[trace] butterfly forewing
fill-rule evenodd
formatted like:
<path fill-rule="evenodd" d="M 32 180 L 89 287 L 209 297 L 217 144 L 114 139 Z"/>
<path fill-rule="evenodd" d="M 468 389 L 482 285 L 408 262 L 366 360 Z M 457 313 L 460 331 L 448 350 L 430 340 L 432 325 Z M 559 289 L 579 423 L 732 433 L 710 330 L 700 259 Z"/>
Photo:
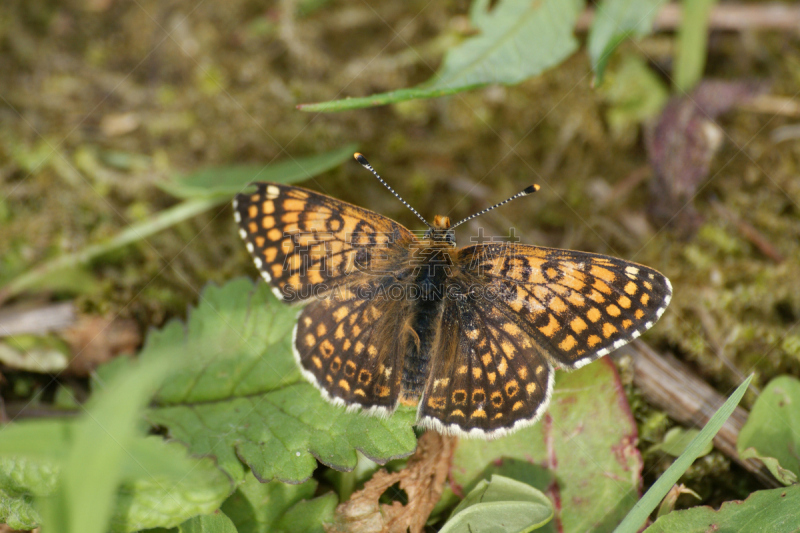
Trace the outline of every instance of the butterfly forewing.
<path fill-rule="evenodd" d="M 668 278 L 648 267 L 603 255 L 517 244 L 495 243 L 464 248 L 458 252 L 458 262 L 466 275 L 473 276 L 473 282 L 483 288 L 484 297 L 494 301 L 496 305 L 505 305 L 523 318 L 522 327 L 537 343 L 546 348 L 547 355 L 556 366 L 567 369 L 578 368 L 633 340 L 655 323 L 667 307 L 672 293 Z"/>
<path fill-rule="evenodd" d="M 234 202 L 235 215 L 243 239 L 264 279 L 271 284 L 276 295 L 287 301 L 298 301 L 324 296 L 335 288 L 345 291 L 372 283 L 374 277 L 385 275 L 402 267 L 402 261 L 415 238 L 407 229 L 393 221 L 376 213 L 306 189 L 271 183 L 255 183 L 255 192 L 236 195 Z"/>

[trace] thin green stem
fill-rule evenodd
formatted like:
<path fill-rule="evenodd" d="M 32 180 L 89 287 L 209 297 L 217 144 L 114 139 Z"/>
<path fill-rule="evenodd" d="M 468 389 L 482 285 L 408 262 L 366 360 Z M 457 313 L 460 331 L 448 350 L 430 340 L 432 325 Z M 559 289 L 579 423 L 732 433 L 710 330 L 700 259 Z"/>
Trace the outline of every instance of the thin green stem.
<path fill-rule="evenodd" d="M 680 91 L 687 92 L 693 88 L 702 77 L 707 56 L 708 24 L 711 10 L 718 0 L 683 0 L 683 13 L 678 35 L 677 56 L 673 75 L 676 88 Z"/>
<path fill-rule="evenodd" d="M 0 303 L 6 299 L 14 296 L 25 290 L 35 286 L 49 276 L 63 269 L 84 265 L 98 257 L 111 251 L 141 240 L 162 230 L 192 217 L 226 201 L 229 197 L 212 196 L 190 199 L 158 213 L 154 216 L 146 220 L 132 225 L 125 229 L 115 236 L 103 242 L 91 245 L 77 252 L 61 256 L 47 262 L 17 277 L 8 283 L 0 292 Z"/>

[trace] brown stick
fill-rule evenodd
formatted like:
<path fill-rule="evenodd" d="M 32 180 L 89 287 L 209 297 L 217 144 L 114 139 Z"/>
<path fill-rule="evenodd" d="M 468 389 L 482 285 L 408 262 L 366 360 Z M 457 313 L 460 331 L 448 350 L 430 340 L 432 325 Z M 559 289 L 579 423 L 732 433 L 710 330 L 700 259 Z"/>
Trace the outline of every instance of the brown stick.
<path fill-rule="evenodd" d="M 721 3 L 713 7 L 709 19 L 709 28 L 713 30 L 721 30 L 740 31 L 752 29 L 787 31 L 800 31 L 800 6 L 776 2 L 755 4 L 739 4 Z M 654 31 L 673 31 L 679 27 L 681 20 L 681 6 L 673 2 L 662 7 L 654 22 Z M 577 31 L 588 31 L 594 17 L 594 10 L 588 9 L 582 13 L 577 22 Z"/>
<path fill-rule="evenodd" d="M 650 403 L 662 410 L 674 420 L 684 425 L 695 427 L 703 427 L 726 399 L 704 381 L 696 376 L 688 367 L 669 354 L 661 356 L 639 340 L 617 350 L 615 358 L 630 354 L 634 369 L 634 383 Z M 766 468 L 759 462 L 751 459 L 742 461 L 735 446 L 739 433 L 747 418 L 749 412 L 738 406 L 731 416 L 725 423 L 714 439 L 714 444 L 716 448 L 756 477 L 765 485 L 771 487 L 779 487 L 784 486 L 773 478 Z"/>

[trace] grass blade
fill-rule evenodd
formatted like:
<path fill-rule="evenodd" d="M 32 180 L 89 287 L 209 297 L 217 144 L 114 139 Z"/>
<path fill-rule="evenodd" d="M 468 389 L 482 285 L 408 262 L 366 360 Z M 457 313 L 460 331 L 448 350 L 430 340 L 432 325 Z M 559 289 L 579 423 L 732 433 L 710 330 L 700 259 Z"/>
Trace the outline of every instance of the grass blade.
<path fill-rule="evenodd" d="M 614 533 L 636 533 L 672 487 L 695 460 L 703 451 L 707 443 L 711 441 L 735 409 L 753 378 L 752 373 L 734 392 L 710 419 L 697 436 L 689 445 L 684 452 L 651 487 L 647 492 L 637 503 L 619 526 L 615 529 Z"/>

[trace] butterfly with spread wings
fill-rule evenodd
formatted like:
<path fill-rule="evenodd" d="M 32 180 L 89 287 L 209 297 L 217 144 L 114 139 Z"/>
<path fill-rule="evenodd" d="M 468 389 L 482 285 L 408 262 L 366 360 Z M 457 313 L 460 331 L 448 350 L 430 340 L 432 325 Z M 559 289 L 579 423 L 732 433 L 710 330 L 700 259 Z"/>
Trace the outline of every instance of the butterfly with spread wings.
<path fill-rule="evenodd" d="M 635 339 L 658 320 L 671 300 L 670 280 L 652 268 L 604 255 L 503 242 L 455 248 L 454 227 L 507 202 L 538 190 L 537 185 L 451 226 L 448 217 L 437 216 L 431 225 L 379 177 L 361 153 L 355 159 L 370 171 L 429 227 L 421 238 L 387 217 L 310 190 L 272 183 L 256 183 L 253 193 L 236 195 L 233 206 L 240 233 L 260 272 L 277 297 L 287 302 L 309 302 L 299 313 L 293 336 L 293 352 L 304 375 L 331 402 L 382 414 L 391 413 L 399 404 L 418 405 L 418 424 L 444 433 L 485 438 L 497 437 L 537 421 L 548 405 L 554 382 L 554 369 L 575 370 Z"/>

